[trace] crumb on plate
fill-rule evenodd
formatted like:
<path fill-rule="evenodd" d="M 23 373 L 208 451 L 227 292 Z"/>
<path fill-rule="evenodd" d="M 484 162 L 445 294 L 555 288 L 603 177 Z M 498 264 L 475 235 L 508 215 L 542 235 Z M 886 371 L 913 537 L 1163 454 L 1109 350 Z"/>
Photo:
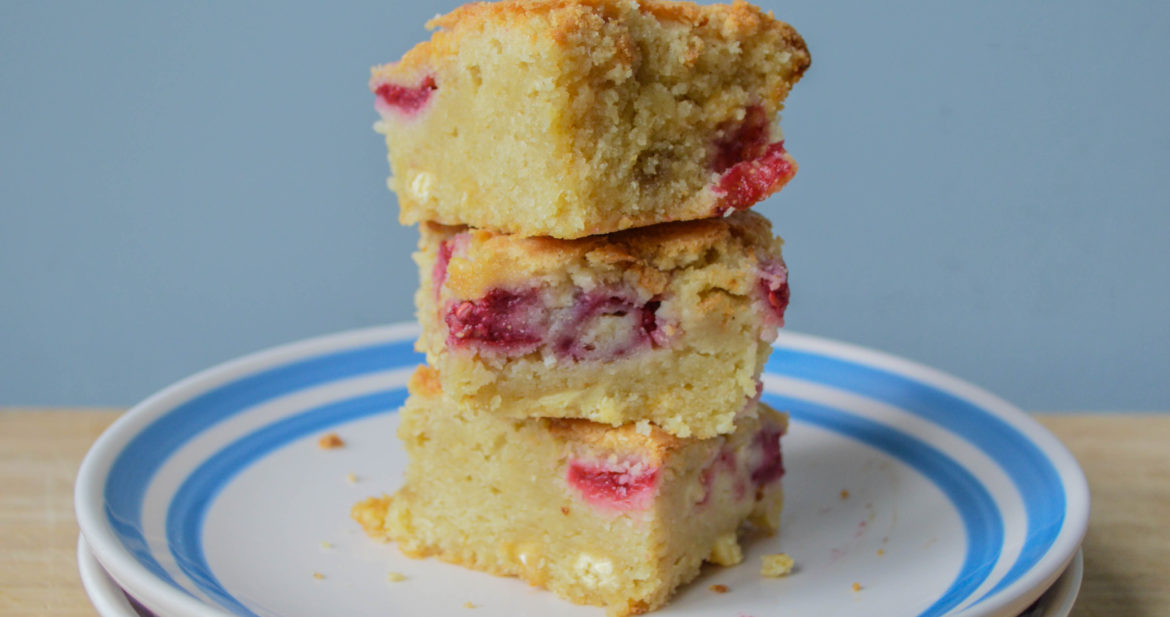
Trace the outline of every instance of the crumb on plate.
<path fill-rule="evenodd" d="M 721 584 L 715 584 L 708 587 L 712 591 L 721 594 L 726 593 L 731 590 L 725 585 Z"/>
<path fill-rule="evenodd" d="M 477 607 L 472 602 L 468 601 L 464 603 L 464 608 L 472 609 Z"/>
<path fill-rule="evenodd" d="M 406 580 L 406 576 L 401 573 L 393 571 L 388 572 L 386 577 L 388 582 L 400 582 Z"/>
<path fill-rule="evenodd" d="M 352 472 L 347 474 L 346 479 L 350 484 L 355 484 L 358 482 L 358 478 L 356 474 Z"/>
<path fill-rule="evenodd" d="M 777 578 L 786 576 L 791 573 L 794 566 L 794 560 L 788 555 L 783 553 L 772 554 L 764 555 L 762 559 L 761 575 L 766 577 Z"/>
<path fill-rule="evenodd" d="M 854 582 L 852 585 L 852 589 L 854 592 L 858 592 L 862 590 L 862 586 L 859 582 Z"/>
<path fill-rule="evenodd" d="M 325 577 L 322 573 L 318 572 L 314 572 L 313 575 L 312 575 L 314 579 L 319 580 L 323 580 Z"/>
<path fill-rule="evenodd" d="M 320 545 L 322 549 L 327 549 L 325 550 L 331 549 L 334 547 L 333 546 L 330 542 L 326 541 L 322 541 Z"/>
<path fill-rule="evenodd" d="M 336 433 L 332 432 L 324 435 L 319 438 L 318 443 L 319 448 L 324 449 L 333 449 L 342 447 L 346 444 Z"/>
<path fill-rule="evenodd" d="M 849 491 L 846 489 L 842 489 L 840 493 L 840 496 L 842 500 L 848 499 L 850 495 Z"/>

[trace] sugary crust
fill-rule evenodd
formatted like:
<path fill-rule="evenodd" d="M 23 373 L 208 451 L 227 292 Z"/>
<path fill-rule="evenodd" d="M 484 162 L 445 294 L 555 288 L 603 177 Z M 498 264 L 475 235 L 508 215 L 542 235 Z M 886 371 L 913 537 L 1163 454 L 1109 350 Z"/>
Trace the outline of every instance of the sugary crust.
<path fill-rule="evenodd" d="M 806 43 L 796 30 L 786 23 L 775 19 L 772 14 L 742 0 L 735 0 L 732 4 L 698 5 L 691 2 L 651 0 L 508 0 L 499 2 L 472 2 L 426 22 L 427 30 L 438 30 L 430 41 L 419 44 L 407 53 L 399 62 L 372 68 L 374 78 L 388 78 L 431 65 L 434 58 L 450 54 L 465 33 L 481 32 L 487 25 L 500 26 L 539 19 L 551 25 L 547 31 L 549 38 L 562 44 L 571 39 L 569 33 L 593 28 L 597 17 L 607 21 L 621 17 L 623 13 L 638 11 L 652 15 L 658 20 L 678 23 L 693 29 L 703 29 L 730 39 L 754 37 L 768 30 L 775 32 L 796 57 L 792 82 L 798 81 L 812 63 Z M 632 51 L 627 48 L 619 57 L 632 58 Z"/>
<path fill-rule="evenodd" d="M 736 288 L 751 283 L 746 276 L 751 267 L 765 260 L 779 258 L 783 241 L 772 234 L 770 221 L 756 213 L 744 210 L 727 217 L 662 224 L 603 235 L 567 240 L 543 237 L 528 238 L 471 229 L 468 253 L 474 254 L 474 265 L 454 259 L 447 273 L 446 287 L 464 297 L 475 297 L 494 287 L 505 286 L 570 267 L 582 267 L 597 271 L 618 270 L 625 272 L 652 295 L 662 293 L 669 283 L 669 272 L 722 260 L 727 262 L 727 268 L 719 271 L 728 281 L 711 281 L 713 286 Z M 468 229 L 426 222 L 422 227 L 423 243 L 433 242 L 432 238 L 448 238 Z"/>

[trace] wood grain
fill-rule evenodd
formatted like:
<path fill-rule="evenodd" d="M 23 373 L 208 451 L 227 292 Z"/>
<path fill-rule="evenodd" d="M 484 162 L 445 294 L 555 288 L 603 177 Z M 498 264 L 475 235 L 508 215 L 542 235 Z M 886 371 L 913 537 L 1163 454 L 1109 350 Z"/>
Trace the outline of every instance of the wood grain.
<path fill-rule="evenodd" d="M 1170 413 L 1127 414 L 1102 413 L 1098 414 L 1043 414 L 1035 416 L 1066 444 L 1083 466 L 1092 491 L 1093 509 L 1084 548 L 1085 577 L 1073 617 L 1159 617 L 1170 615 L 1170 516 Z M 96 616 L 80 584 L 76 561 L 77 527 L 73 513 L 72 490 L 79 463 L 94 440 L 119 414 L 111 410 L 38 410 L 0 409 L 0 616 Z"/>
<path fill-rule="evenodd" d="M 1090 526 L 1083 546 L 1085 575 L 1072 617 L 1170 616 L 1170 506 L 1170 413 L 1136 415 L 1106 414 L 1044 414 L 1036 417 L 1064 442 L 1077 458 L 1088 479 L 1091 495 Z"/>
<path fill-rule="evenodd" d="M 119 411 L 101 410 L 70 411 L 66 410 L 2 410 L 0 414 L 0 615 L 40 615 L 53 616 L 96 615 L 80 583 L 76 555 L 78 531 L 73 509 L 72 489 L 80 462 L 95 439 L 119 415 Z"/>

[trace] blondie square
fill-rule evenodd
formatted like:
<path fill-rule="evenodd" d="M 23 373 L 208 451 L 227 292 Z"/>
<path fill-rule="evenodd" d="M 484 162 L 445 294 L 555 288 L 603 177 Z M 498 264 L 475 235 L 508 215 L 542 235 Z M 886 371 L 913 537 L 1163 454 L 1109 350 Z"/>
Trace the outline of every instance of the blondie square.
<path fill-rule="evenodd" d="M 696 577 L 704 560 L 730 566 L 743 559 L 736 533 L 746 520 L 767 533 L 777 529 L 782 501 L 780 479 L 784 472 L 779 440 L 787 425 L 786 417 L 765 407 L 741 423 L 733 433 L 709 439 L 679 439 L 653 426 L 614 428 L 582 420 L 510 419 L 464 409 L 444 397 L 435 371 L 424 366 L 413 376 L 398 431 L 409 457 L 404 486 L 392 497 L 370 498 L 354 506 L 352 514 L 370 536 L 392 541 L 409 557 L 433 557 L 497 575 L 516 576 L 577 603 L 605 606 L 612 617 L 643 613 L 662 606 L 677 587 Z"/>
<path fill-rule="evenodd" d="M 788 302 L 787 270 L 781 255 L 781 243 L 764 217 L 746 210 L 723 218 L 671 223 L 574 240 L 524 237 L 429 223 L 422 225 L 417 261 L 422 282 L 415 298 L 422 332 L 417 346 L 441 375 L 446 394 L 458 402 L 509 417 L 539 416 L 582 418 L 613 425 L 650 420 L 677 437 L 708 437 L 733 431 L 736 419 L 754 411 L 760 376 Z"/>
<path fill-rule="evenodd" d="M 432 221 L 523 235 L 574 238 L 669 221 L 705 218 L 748 207 L 781 188 L 797 171 L 775 123 L 786 95 L 811 62 L 803 39 L 789 26 L 745 2 L 708 6 L 660 0 L 510 0 L 472 3 L 431 21 L 433 38 L 414 47 L 400 61 L 373 68 L 370 84 L 381 119 L 374 128 L 386 137 L 392 174 L 389 184 L 398 197 L 404 224 Z"/>

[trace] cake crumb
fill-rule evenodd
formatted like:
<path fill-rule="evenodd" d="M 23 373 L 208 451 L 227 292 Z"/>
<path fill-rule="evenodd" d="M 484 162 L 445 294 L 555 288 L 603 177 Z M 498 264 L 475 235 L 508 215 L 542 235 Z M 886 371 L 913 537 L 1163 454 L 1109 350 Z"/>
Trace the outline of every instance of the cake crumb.
<path fill-rule="evenodd" d="M 334 547 L 333 546 L 330 542 L 326 541 L 322 541 L 320 545 L 322 549 L 327 549 L 325 550 L 331 549 Z"/>
<path fill-rule="evenodd" d="M 358 482 L 358 478 L 354 472 L 349 472 L 346 477 L 347 482 L 351 484 L 355 484 Z"/>
<path fill-rule="evenodd" d="M 725 585 L 721 584 L 714 584 L 709 587 L 710 590 L 716 593 L 722 594 L 726 593 L 731 590 Z"/>
<path fill-rule="evenodd" d="M 566 506 L 562 506 L 560 509 L 563 515 L 568 516 L 570 513 L 570 509 Z"/>
<path fill-rule="evenodd" d="M 713 563 L 724 566 L 733 566 L 739 564 L 743 559 L 742 550 L 738 543 L 736 532 L 732 531 L 718 537 L 707 560 Z"/>
<path fill-rule="evenodd" d="M 855 581 L 852 585 L 852 589 L 854 592 L 858 592 L 862 590 L 862 587 L 860 583 L 856 582 Z"/>
<path fill-rule="evenodd" d="M 469 601 L 468 601 L 464 603 L 464 608 L 471 609 L 476 608 L 476 605 Z"/>
<path fill-rule="evenodd" d="M 319 437 L 318 444 L 319 448 L 327 450 L 343 447 L 345 443 L 336 433 L 332 432 Z"/>
<path fill-rule="evenodd" d="M 848 499 L 850 495 L 849 491 L 846 489 L 842 489 L 840 493 L 840 497 L 843 501 L 844 500 Z"/>
<path fill-rule="evenodd" d="M 406 576 L 398 572 L 391 571 L 387 573 L 386 578 L 388 582 L 400 582 L 406 580 Z"/>
<path fill-rule="evenodd" d="M 314 579 L 319 580 L 323 580 L 325 577 L 322 573 L 318 572 L 313 572 L 313 574 L 312 575 Z"/>
<path fill-rule="evenodd" d="M 764 555 L 762 559 L 761 575 L 766 577 L 777 578 L 786 576 L 792 572 L 794 565 L 794 560 L 788 555 L 783 553 L 772 554 Z"/>
<path fill-rule="evenodd" d="M 884 549 L 880 549 L 880 547 L 877 551 L 877 554 L 879 557 L 884 555 L 885 553 Z"/>

